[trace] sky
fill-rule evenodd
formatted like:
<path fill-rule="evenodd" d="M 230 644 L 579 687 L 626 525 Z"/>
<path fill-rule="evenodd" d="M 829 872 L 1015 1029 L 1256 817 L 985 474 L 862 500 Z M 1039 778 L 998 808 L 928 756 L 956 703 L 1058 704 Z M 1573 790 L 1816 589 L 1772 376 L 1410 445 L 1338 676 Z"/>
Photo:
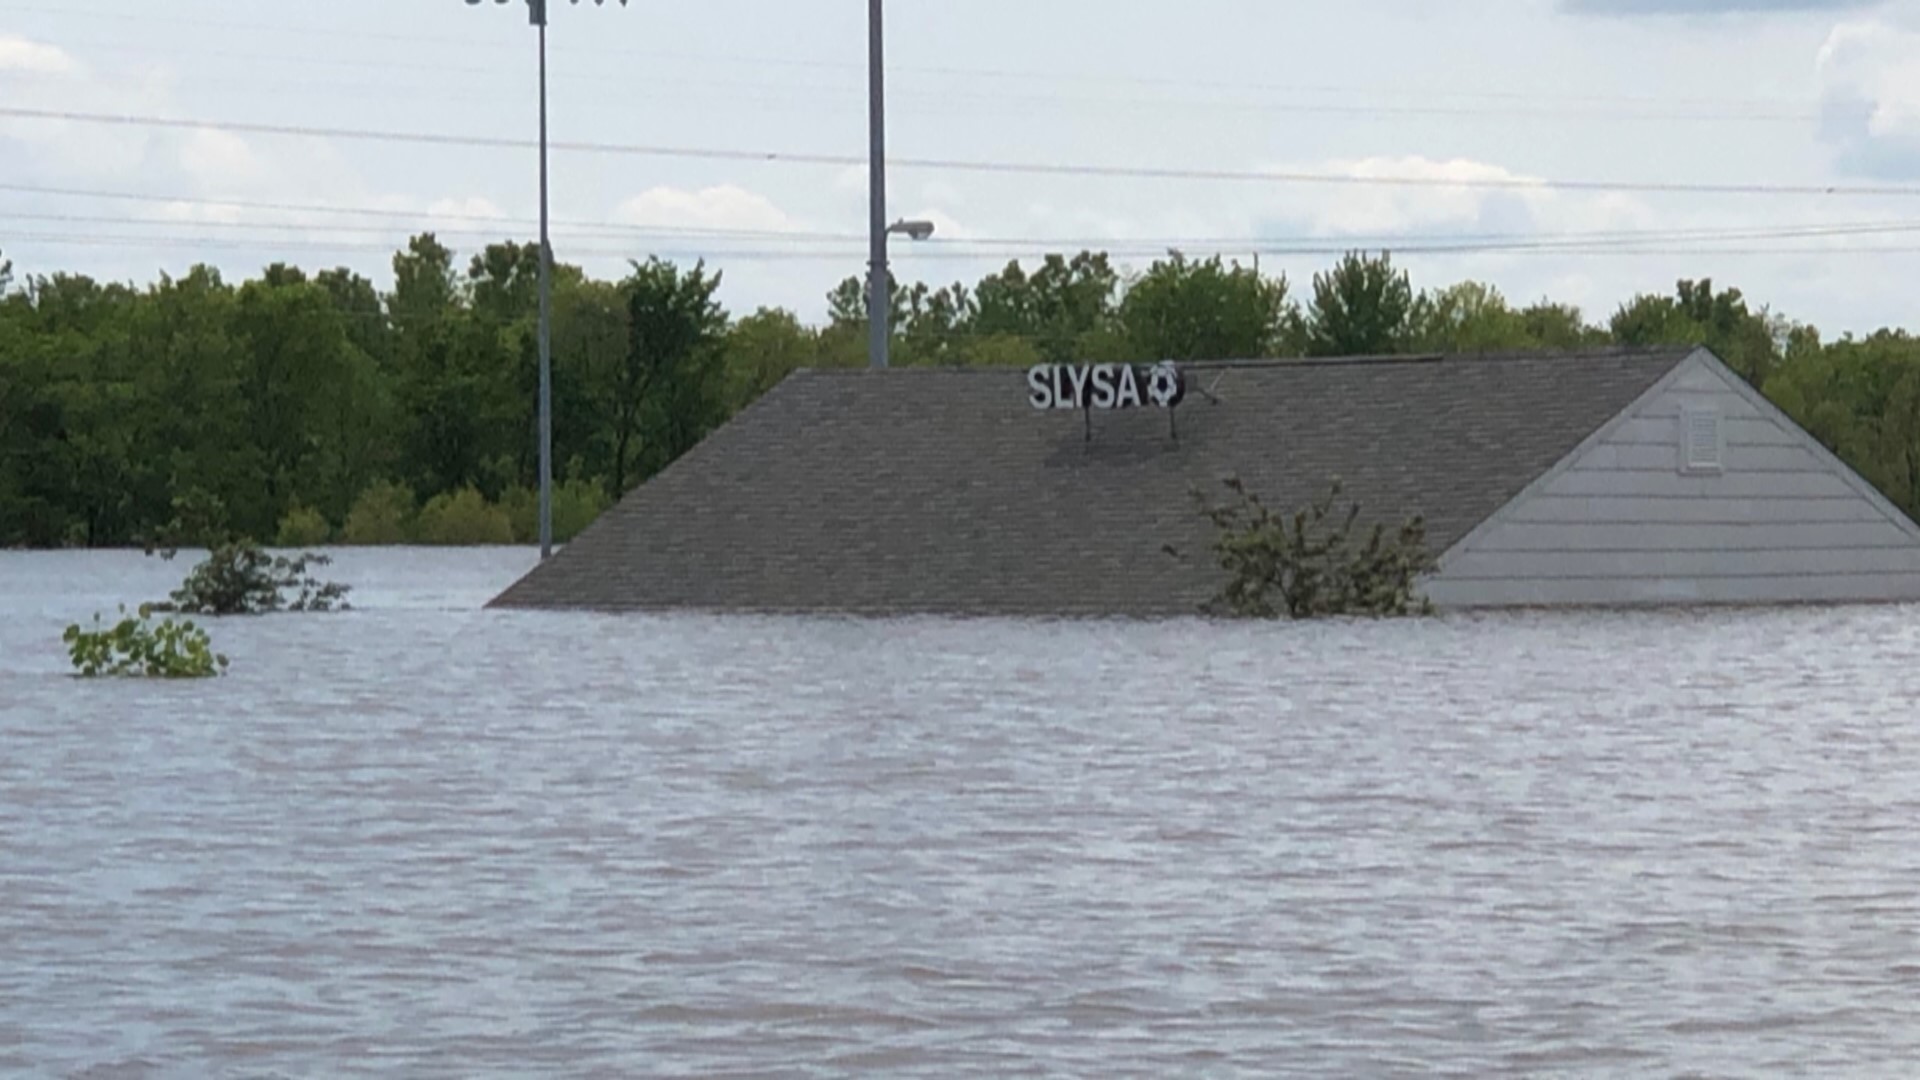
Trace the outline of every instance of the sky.
<path fill-rule="evenodd" d="M 1598 321 L 1631 296 L 1702 276 L 1832 336 L 1920 322 L 1920 0 L 1187 0 L 1149 4 L 1086 0 L 891 0 L 887 9 L 889 216 L 934 221 L 933 239 L 892 241 L 893 269 L 903 280 L 964 281 L 1049 250 L 1107 249 L 1134 271 L 1171 250 L 1251 262 L 1291 280 L 1296 296 L 1344 249 L 1390 250 L 1423 289 L 1473 277 L 1517 301 L 1568 301 Z M 207 262 L 240 279 L 271 262 L 351 267 L 386 284 L 392 250 L 429 229 L 465 256 L 487 241 L 536 235 L 538 43 L 522 1 L 346 0 L 304 5 L 254 0 L 0 0 L 0 245 L 20 276 L 66 271 L 141 283 Z M 574 6 L 555 0 L 549 39 L 555 256 L 611 278 L 647 255 L 707 263 L 723 273 L 722 299 L 735 314 L 777 305 L 818 323 L 834 283 L 865 272 L 867 11 L 858 0 L 718 0 Z"/>

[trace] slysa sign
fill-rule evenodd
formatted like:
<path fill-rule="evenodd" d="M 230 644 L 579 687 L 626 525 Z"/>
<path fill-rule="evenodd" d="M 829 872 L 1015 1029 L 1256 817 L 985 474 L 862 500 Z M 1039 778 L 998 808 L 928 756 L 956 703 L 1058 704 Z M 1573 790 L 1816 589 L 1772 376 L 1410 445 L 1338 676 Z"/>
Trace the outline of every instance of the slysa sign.
<path fill-rule="evenodd" d="M 1185 395 L 1185 374 L 1170 360 L 1151 365 L 1119 364 L 1076 365 L 1048 364 L 1035 366 L 1028 373 L 1029 402 L 1036 410 L 1112 410 L 1148 407 L 1171 408 L 1179 404 Z"/>

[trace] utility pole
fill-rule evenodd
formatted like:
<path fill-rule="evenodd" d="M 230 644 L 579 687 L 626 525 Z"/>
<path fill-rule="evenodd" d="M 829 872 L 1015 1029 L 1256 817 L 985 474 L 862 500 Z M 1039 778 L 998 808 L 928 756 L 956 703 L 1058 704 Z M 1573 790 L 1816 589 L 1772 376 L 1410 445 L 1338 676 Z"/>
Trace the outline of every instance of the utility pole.
<path fill-rule="evenodd" d="M 884 74 L 883 0 L 869 0 L 870 272 L 868 299 L 870 330 L 870 367 L 882 370 L 888 366 L 891 294 L 887 257 Z"/>

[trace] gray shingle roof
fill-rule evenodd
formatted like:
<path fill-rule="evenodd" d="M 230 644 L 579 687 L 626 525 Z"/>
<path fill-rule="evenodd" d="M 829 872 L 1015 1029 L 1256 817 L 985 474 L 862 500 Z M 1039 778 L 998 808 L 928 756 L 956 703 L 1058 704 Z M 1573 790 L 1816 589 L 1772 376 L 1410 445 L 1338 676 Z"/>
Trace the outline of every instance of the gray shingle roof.
<path fill-rule="evenodd" d="M 1188 367 L 1190 392 L 1175 414 L 1177 442 L 1162 409 L 1093 413 L 1090 443 L 1081 412 L 1035 412 L 1028 403 L 1024 371 L 1003 369 L 798 372 L 619 505 L 494 602 L 501 607 L 633 610 L 681 607 L 732 611 L 1156 616 L 1193 614 L 1221 580 L 1208 548 L 1213 535 L 1191 496 L 1196 486 L 1218 497 L 1220 478 L 1234 472 L 1275 509 L 1305 506 L 1337 475 L 1367 520 L 1425 515 L 1434 554 L 1443 552 L 1645 392 L 1692 350 L 1668 349 L 1476 357 L 1266 362 Z M 1171 543 L 1189 555 L 1177 561 L 1162 550 Z"/>

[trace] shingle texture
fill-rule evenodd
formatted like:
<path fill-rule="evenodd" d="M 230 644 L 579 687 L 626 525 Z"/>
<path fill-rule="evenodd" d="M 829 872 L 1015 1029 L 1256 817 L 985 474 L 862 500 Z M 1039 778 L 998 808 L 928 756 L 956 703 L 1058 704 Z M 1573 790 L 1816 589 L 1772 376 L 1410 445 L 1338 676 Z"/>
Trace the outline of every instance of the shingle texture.
<path fill-rule="evenodd" d="M 1424 515 L 1436 556 L 1497 510 L 1675 367 L 1687 350 L 1509 356 L 1269 362 L 1188 367 L 1188 398 L 1172 415 L 1157 409 L 1089 414 L 1074 412 L 1037 412 L 1029 406 L 1024 371 L 920 369 L 796 373 L 618 506 L 493 602 L 507 608 L 1085 616 L 1193 615 L 1222 581 L 1193 492 L 1222 495 L 1221 478 L 1236 474 L 1271 507 L 1292 509 L 1310 504 L 1336 476 L 1369 521 Z"/>

